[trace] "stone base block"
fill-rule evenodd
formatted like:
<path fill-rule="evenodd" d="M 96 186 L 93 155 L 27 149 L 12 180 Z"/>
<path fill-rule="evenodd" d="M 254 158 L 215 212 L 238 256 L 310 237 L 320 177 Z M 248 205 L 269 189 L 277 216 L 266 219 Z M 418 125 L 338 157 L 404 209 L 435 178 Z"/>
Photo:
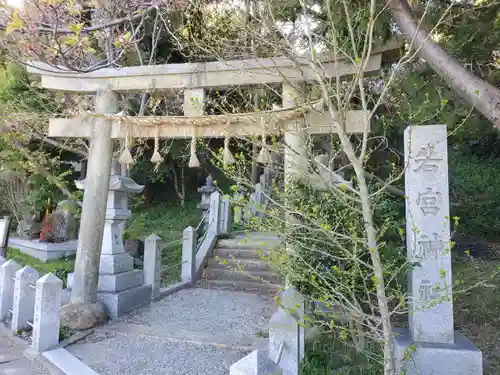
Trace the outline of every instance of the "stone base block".
<path fill-rule="evenodd" d="M 106 307 L 109 315 L 112 319 L 118 317 L 132 310 L 148 303 L 151 301 L 151 295 L 152 289 L 150 285 L 142 285 L 137 287 L 121 291 L 116 293 L 104 292 L 98 293 L 98 297 Z"/>
<path fill-rule="evenodd" d="M 129 289 L 134 288 L 143 284 L 143 274 L 142 270 L 134 270 L 112 275 L 104 274 L 99 274 L 98 289 L 99 292 L 120 292 Z M 69 273 L 67 283 L 68 288 L 72 288 L 74 273 Z"/>
<path fill-rule="evenodd" d="M 33 240 L 15 237 L 11 237 L 8 241 L 8 246 L 14 248 L 19 249 L 21 252 L 36 258 L 44 262 L 68 256 L 76 255 L 78 240 L 74 240 L 61 243 L 50 243 L 42 242 L 39 240 Z"/>
<path fill-rule="evenodd" d="M 395 329 L 394 350 L 396 364 L 400 369 L 400 373 L 407 375 L 483 375 L 483 363 L 481 351 L 471 342 L 459 332 L 455 332 L 455 344 L 446 344 L 419 342 L 413 342 L 409 330 L 403 329 Z"/>
<path fill-rule="evenodd" d="M 283 374 L 283 372 L 276 363 L 271 360 L 266 352 L 262 350 L 256 350 L 251 353 L 237 362 L 233 364 L 230 368 L 230 375 L 278 375 Z"/>
<path fill-rule="evenodd" d="M 137 287 L 143 284 L 143 270 L 133 270 L 131 271 L 125 272 L 113 275 L 107 275 L 103 274 L 99 275 L 98 291 L 107 292 L 120 292 L 129 289 Z"/>
<path fill-rule="evenodd" d="M 100 259 L 100 263 L 99 274 L 116 274 L 125 272 L 133 270 L 134 261 L 132 256 L 128 253 L 123 252 L 125 253 L 109 255 L 107 254 L 102 254 Z"/>

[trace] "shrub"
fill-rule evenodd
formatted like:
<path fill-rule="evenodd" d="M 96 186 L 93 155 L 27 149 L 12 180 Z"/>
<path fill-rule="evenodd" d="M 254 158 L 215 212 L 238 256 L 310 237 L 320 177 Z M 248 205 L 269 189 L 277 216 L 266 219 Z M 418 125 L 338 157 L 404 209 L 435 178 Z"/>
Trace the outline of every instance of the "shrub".
<path fill-rule="evenodd" d="M 500 185 L 498 181 L 498 174 L 500 170 L 500 159 L 492 158 L 482 158 L 451 152 L 450 157 L 450 174 L 451 210 L 452 216 L 458 216 L 460 224 L 457 228 L 458 233 L 470 236 L 476 236 L 483 239 L 496 240 L 500 238 Z"/>

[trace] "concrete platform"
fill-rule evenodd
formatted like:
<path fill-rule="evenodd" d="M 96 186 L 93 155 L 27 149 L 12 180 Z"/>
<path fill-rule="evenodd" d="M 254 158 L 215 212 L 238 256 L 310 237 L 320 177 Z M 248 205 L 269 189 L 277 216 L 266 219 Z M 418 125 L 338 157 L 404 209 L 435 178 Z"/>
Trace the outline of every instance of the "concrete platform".
<path fill-rule="evenodd" d="M 43 263 L 51 260 L 58 259 L 63 257 L 75 255 L 77 250 L 78 240 L 69 241 L 62 243 L 50 243 L 42 242 L 39 240 L 32 240 L 16 237 L 11 237 L 8 241 L 8 246 L 14 248 L 19 249 L 21 252 L 41 260 Z"/>
<path fill-rule="evenodd" d="M 66 348 L 74 355 L 98 373 L 104 375 L 124 374 L 145 375 L 227 375 L 232 364 L 262 345 L 259 333 L 267 330 L 268 321 L 275 309 L 275 303 L 272 298 L 253 293 L 193 288 L 181 290 L 167 297 L 110 322 L 83 341 Z"/>

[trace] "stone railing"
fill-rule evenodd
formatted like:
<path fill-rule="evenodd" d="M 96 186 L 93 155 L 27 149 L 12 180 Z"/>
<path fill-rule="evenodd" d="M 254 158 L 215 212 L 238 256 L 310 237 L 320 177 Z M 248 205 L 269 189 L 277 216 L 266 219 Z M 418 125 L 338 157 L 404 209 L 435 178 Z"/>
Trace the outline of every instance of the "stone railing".
<path fill-rule="evenodd" d="M 28 266 L 23 267 L 12 260 L 7 261 L 0 257 L 0 321 L 5 323 L 10 320 L 10 327 L 13 334 L 17 334 L 21 331 L 32 328 L 31 347 L 38 352 L 44 352 L 57 346 L 59 342 L 60 320 L 60 314 L 63 286 L 63 282 L 54 275 L 50 273 L 40 277 L 36 270 Z"/>
<path fill-rule="evenodd" d="M 231 226 L 231 216 L 230 201 L 229 197 L 222 197 L 219 191 L 215 191 L 210 196 L 210 203 L 199 224 L 196 228 L 189 226 L 183 232 L 182 240 L 173 242 L 182 242 L 182 259 L 180 263 L 176 265 L 181 267 L 181 280 L 176 283 L 162 287 L 161 280 L 163 272 L 167 271 L 162 265 L 162 249 L 166 246 L 158 235 L 152 234 L 146 238 L 144 250 L 144 263 L 143 270 L 145 283 L 152 286 L 152 299 L 156 298 L 163 297 L 183 288 L 189 287 L 195 284 L 197 280 L 201 275 L 204 266 L 217 240 L 218 236 L 229 234 Z M 198 229 L 202 227 L 207 222 L 203 235 L 198 240 Z"/>
<path fill-rule="evenodd" d="M 255 185 L 250 193 L 248 200 L 245 200 L 244 193 L 237 191 L 234 193 L 233 200 L 239 205 L 234 208 L 234 222 L 237 224 L 242 224 L 249 223 L 252 218 L 263 216 L 269 203 L 272 189 L 270 186 L 269 176 L 262 174 L 260 178 L 260 182 Z"/>

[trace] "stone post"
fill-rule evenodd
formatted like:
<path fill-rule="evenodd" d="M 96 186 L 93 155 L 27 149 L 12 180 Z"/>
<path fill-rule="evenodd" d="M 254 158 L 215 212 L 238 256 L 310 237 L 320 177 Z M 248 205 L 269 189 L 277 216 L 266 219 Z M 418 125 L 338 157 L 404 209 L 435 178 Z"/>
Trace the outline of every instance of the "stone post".
<path fill-rule="evenodd" d="M 87 169 L 86 190 L 84 194 L 75 268 L 71 297 L 71 304 L 92 304 L 97 303 L 97 292 L 100 256 L 101 252 L 107 202 L 112 155 L 113 149 L 111 135 L 111 121 L 105 118 L 96 118 L 91 137 Z M 110 90 L 96 92 L 96 112 L 104 114 L 114 114 L 118 112 L 118 103 L 116 95 Z"/>
<path fill-rule="evenodd" d="M 220 234 L 229 235 L 231 231 L 232 219 L 232 217 L 231 212 L 232 214 L 231 205 L 231 200 L 229 196 L 223 196 L 221 199 L 221 205 L 220 212 L 221 218 L 219 232 Z"/>
<path fill-rule="evenodd" d="M 44 352 L 56 346 L 59 342 L 60 320 L 60 316 L 63 282 L 54 275 L 50 273 L 39 279 L 36 283 L 36 293 L 34 313 L 32 341 L 32 348 L 38 352 Z"/>
<path fill-rule="evenodd" d="M 183 282 L 189 282 L 194 283 L 196 280 L 196 262 L 197 240 L 196 232 L 194 228 L 190 226 L 183 230 L 182 257 L 182 267 L 181 278 Z"/>
<path fill-rule="evenodd" d="M 145 238 L 144 247 L 144 263 L 143 268 L 144 278 L 144 282 L 146 285 L 150 285 L 152 289 L 151 298 L 155 298 L 158 294 L 160 290 L 161 286 L 161 250 L 160 246 L 161 238 L 155 234 L 152 234 Z"/>
<path fill-rule="evenodd" d="M 16 272 L 23 268 L 13 260 L 9 260 L 0 266 L 0 322 L 5 320 L 9 315 L 10 311 L 13 306 L 14 295 L 15 279 Z"/>
<path fill-rule="evenodd" d="M 263 199 L 263 186 L 261 183 L 257 183 L 254 187 L 254 191 L 251 195 L 250 210 L 252 217 L 255 216 L 259 216 L 262 214 L 261 211 L 264 200 Z"/>
<path fill-rule="evenodd" d="M 243 199 L 244 199 L 244 195 L 241 191 L 237 190 L 236 190 L 233 195 L 233 201 L 237 203 L 234 207 L 233 211 L 234 211 L 233 215 L 233 219 L 236 224 L 241 224 L 242 220 L 243 220 L 244 208 L 244 207 L 246 207 L 241 204 Z"/>
<path fill-rule="evenodd" d="M 27 266 L 16 272 L 15 279 L 14 298 L 11 326 L 11 330 L 14 334 L 29 327 L 28 320 L 30 323 L 33 321 L 35 301 L 35 284 L 39 277 L 39 273 L 34 269 Z"/>
<path fill-rule="evenodd" d="M 8 245 L 8 239 L 10 226 L 11 218 L 10 216 L 5 216 L 4 218 L 0 219 L 0 256 L 5 256 L 5 251 Z"/>
<path fill-rule="evenodd" d="M 453 316 L 451 253 L 450 248 L 450 224 L 447 149 L 447 127 L 443 125 L 431 125 L 427 126 L 410 126 L 405 131 L 405 167 L 407 260 L 417 264 L 409 274 L 409 330 L 395 330 L 396 335 L 394 348 L 397 367 L 407 375 L 447 374 L 462 375 L 482 374 L 482 356 L 480 351 L 460 333 L 454 331 Z"/>
<path fill-rule="evenodd" d="M 217 190 L 211 194 L 210 199 L 210 211 L 208 216 L 209 220 L 209 225 L 207 229 L 209 231 L 213 231 L 215 235 L 219 234 L 220 209 L 221 195 Z"/>
<path fill-rule="evenodd" d="M 207 230 L 209 223 L 209 217 L 205 215 L 210 207 L 210 198 L 211 194 L 215 192 L 217 188 L 213 183 L 213 179 L 210 174 L 206 179 L 206 184 L 196 190 L 201 194 L 201 202 L 198 206 L 202 211 L 202 215 L 205 217 L 204 222 L 204 229 Z"/>
<path fill-rule="evenodd" d="M 282 307 L 271 317 L 269 324 L 269 355 L 272 360 L 278 360 L 277 363 L 283 371 L 283 375 L 298 375 L 301 363 L 305 354 L 304 308 L 304 300 L 301 294 L 291 288 L 287 288 L 283 293 L 281 300 Z"/>

